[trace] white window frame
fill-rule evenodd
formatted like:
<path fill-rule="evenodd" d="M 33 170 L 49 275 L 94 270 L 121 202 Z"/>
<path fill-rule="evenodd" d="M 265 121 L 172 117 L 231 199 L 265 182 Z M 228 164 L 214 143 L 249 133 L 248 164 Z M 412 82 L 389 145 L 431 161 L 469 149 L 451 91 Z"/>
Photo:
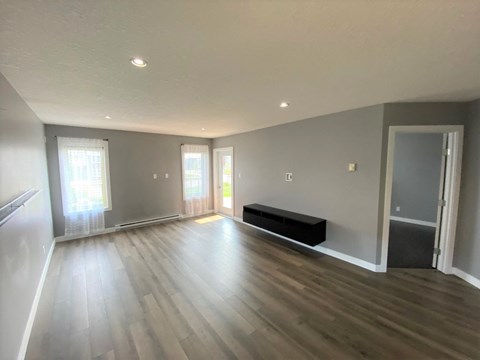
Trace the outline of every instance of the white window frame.
<path fill-rule="evenodd" d="M 110 176 L 109 155 L 109 146 L 108 140 L 103 140 L 105 160 L 106 183 L 106 187 L 108 206 L 103 210 L 107 211 L 111 211 L 112 209 L 112 202 L 111 191 Z"/>
<path fill-rule="evenodd" d="M 210 150 L 208 145 L 199 144 L 182 144 L 181 149 L 182 173 L 182 196 L 184 201 L 194 200 L 200 198 L 206 198 L 210 197 Z M 200 170 L 206 174 L 200 174 L 206 176 L 204 179 L 202 176 L 202 187 L 204 187 L 205 193 L 198 196 L 187 196 L 186 188 L 185 183 L 185 174 L 186 170 L 185 161 L 185 154 L 195 154 L 197 153 L 202 154 L 207 154 L 206 162 L 205 163 L 206 169 Z M 188 149 L 188 147 L 193 147 L 205 147 L 207 151 L 197 151 Z"/>
<path fill-rule="evenodd" d="M 111 190 L 110 177 L 109 154 L 109 144 L 107 139 L 102 139 L 102 145 L 104 150 L 105 164 L 105 185 L 106 189 L 107 207 L 104 207 L 104 211 L 112 211 L 112 203 Z M 63 179 L 62 172 L 63 172 L 62 165 L 60 162 L 60 156 L 58 156 L 59 160 L 59 167 L 60 183 L 62 198 L 62 207 L 65 208 L 64 199 L 67 197 L 64 193 Z M 57 148 L 57 152 L 61 150 Z"/>

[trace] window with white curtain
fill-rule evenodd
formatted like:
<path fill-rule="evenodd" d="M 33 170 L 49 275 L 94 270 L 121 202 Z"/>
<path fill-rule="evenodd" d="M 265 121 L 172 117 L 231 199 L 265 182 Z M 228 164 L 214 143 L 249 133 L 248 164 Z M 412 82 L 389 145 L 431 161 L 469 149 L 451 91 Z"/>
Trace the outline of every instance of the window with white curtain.
<path fill-rule="evenodd" d="M 57 137 L 62 196 L 63 211 L 65 218 L 65 235 L 77 235 L 94 233 L 104 229 L 104 210 L 111 210 L 111 200 L 109 178 L 108 153 L 108 141 L 97 139 L 67 138 Z"/>
<path fill-rule="evenodd" d="M 190 145 L 186 144 L 181 146 L 182 160 L 183 197 L 184 203 L 184 210 L 186 215 L 197 215 L 205 213 L 209 210 L 210 200 L 209 157 L 209 149 L 208 145 Z"/>

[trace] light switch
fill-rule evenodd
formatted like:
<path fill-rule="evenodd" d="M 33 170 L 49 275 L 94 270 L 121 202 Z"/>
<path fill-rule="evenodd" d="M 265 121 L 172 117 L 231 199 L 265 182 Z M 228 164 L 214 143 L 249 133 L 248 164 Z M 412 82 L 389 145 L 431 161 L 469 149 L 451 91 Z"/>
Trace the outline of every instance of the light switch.
<path fill-rule="evenodd" d="M 355 172 L 357 169 L 357 164 L 355 163 L 349 163 L 348 166 L 348 171 L 351 172 Z"/>
<path fill-rule="evenodd" d="M 153 179 L 157 179 L 157 174 L 153 174 Z"/>
<path fill-rule="evenodd" d="M 241 178 L 241 173 L 238 173 L 238 178 Z"/>
<path fill-rule="evenodd" d="M 167 179 L 169 178 L 169 174 L 167 172 L 165 175 L 166 180 Z"/>
<path fill-rule="evenodd" d="M 396 209 L 397 212 L 400 212 L 400 206 L 397 206 Z"/>
<path fill-rule="evenodd" d="M 285 181 L 288 182 L 292 182 L 293 180 L 293 173 L 285 173 Z"/>

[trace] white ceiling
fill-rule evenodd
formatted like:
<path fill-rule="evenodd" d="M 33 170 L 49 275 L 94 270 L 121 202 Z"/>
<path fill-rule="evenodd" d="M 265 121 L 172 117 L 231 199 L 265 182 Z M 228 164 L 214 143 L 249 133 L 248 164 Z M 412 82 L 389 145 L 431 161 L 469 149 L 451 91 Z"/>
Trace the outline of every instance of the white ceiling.
<path fill-rule="evenodd" d="M 212 137 L 247 131 L 348 109 L 393 101 L 465 101 L 480 97 L 480 0 L 387 1 L 361 0 L 301 1 L 228 1 L 80 0 L 0 0 L 0 70 L 41 119 L 45 123 Z M 129 61 L 132 56 L 142 56 L 149 62 L 148 68 L 134 68 Z M 280 101 L 291 102 L 290 108 L 279 109 Z"/>

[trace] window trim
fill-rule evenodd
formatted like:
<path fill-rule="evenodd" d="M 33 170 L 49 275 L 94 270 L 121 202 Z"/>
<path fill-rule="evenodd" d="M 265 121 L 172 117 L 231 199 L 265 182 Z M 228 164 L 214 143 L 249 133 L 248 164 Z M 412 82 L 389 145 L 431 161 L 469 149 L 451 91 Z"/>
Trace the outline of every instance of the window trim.
<path fill-rule="evenodd" d="M 105 175 L 107 198 L 108 203 L 108 207 L 104 208 L 104 211 L 111 211 L 112 209 L 111 185 L 110 180 L 110 176 L 109 155 L 109 147 L 108 140 L 103 140 L 104 149 L 105 161 L 105 170 L 106 174 Z"/>
<path fill-rule="evenodd" d="M 210 198 L 211 187 L 210 158 L 210 149 L 209 145 L 201 144 L 181 144 L 181 168 L 182 190 L 182 201 L 194 201 L 199 199 Z M 206 168 L 205 171 L 206 179 L 202 178 L 202 188 L 205 187 L 205 195 L 202 190 L 201 196 L 193 196 L 187 198 L 186 194 L 185 181 L 185 174 L 186 168 L 185 155 L 188 154 L 197 154 L 197 153 L 202 155 L 206 154 L 205 164 Z M 206 147 L 203 149 L 198 151 L 190 150 L 189 151 L 188 147 L 198 147 Z M 204 169 L 200 169 L 201 172 L 204 172 Z"/>
<path fill-rule="evenodd" d="M 109 146 L 108 140 L 102 139 L 102 146 L 104 153 L 105 165 L 104 163 L 105 171 L 105 183 L 107 203 L 108 206 L 103 208 L 104 212 L 112 210 L 112 202 L 111 189 L 110 176 L 109 153 Z M 61 193 L 62 199 L 62 209 L 64 206 L 64 198 L 65 200 L 64 187 L 62 181 L 63 176 L 62 175 L 63 170 L 62 165 L 60 161 L 60 150 L 58 142 L 58 136 L 57 138 L 57 150 L 59 170 L 60 186 Z M 69 137 L 61 137 L 64 139 L 69 139 Z M 72 137 L 71 137 L 71 139 L 77 139 Z M 66 210 L 63 208 L 63 212 Z"/>

